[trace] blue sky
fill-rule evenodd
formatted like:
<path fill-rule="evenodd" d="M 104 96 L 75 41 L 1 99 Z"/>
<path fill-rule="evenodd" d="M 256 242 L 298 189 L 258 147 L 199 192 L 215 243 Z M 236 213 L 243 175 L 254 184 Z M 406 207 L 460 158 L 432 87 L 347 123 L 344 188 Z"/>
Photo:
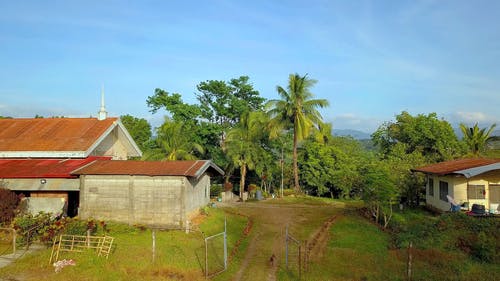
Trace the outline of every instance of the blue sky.
<path fill-rule="evenodd" d="M 247 74 L 255 88 L 267 99 L 277 98 L 276 85 L 285 86 L 290 73 L 308 74 L 319 81 L 312 90 L 316 97 L 328 99 L 331 107 L 321 111 L 325 120 L 333 122 L 334 129 L 355 129 L 372 133 L 382 122 L 391 120 L 404 109 L 412 114 L 435 112 L 453 124 L 478 122 L 484 126 L 500 122 L 500 1 L 471 1 L 465 0 L 409 1 L 184 1 L 1 1 L 0 9 L 0 115 L 31 118 L 35 115 L 95 116 L 99 106 L 101 84 L 105 87 L 107 111 L 114 116 L 129 114 L 148 119 L 156 126 L 162 118 L 162 112 L 152 115 L 144 102 L 158 88 L 182 94 L 186 102 L 195 103 L 196 84 L 207 79 L 226 80 Z"/>

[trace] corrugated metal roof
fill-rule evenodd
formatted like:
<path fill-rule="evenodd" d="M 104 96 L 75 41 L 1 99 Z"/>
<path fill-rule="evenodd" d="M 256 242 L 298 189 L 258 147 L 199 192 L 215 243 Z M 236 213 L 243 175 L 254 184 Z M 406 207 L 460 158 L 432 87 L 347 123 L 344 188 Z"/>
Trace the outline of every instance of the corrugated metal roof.
<path fill-rule="evenodd" d="M 117 161 L 97 161 L 88 166 L 73 172 L 73 174 L 84 175 L 134 175 L 157 176 L 177 176 L 198 177 L 205 172 L 209 168 L 222 175 L 225 173 L 222 170 L 212 162 L 208 160 L 178 161 L 135 161 L 131 160 L 121 161 L 115 160 Z"/>
<path fill-rule="evenodd" d="M 496 170 L 500 170 L 500 163 L 496 163 L 492 164 L 483 166 L 466 169 L 454 172 L 454 173 L 463 175 L 467 178 L 469 178 L 488 172 Z"/>
<path fill-rule="evenodd" d="M 108 159 L 101 161 L 106 161 L 112 158 L 110 157 L 89 157 L 84 159 L 0 159 L 0 178 L 72 178 L 76 178 L 77 176 L 71 174 L 71 172 L 88 164 L 99 159 Z"/>
<path fill-rule="evenodd" d="M 0 152 L 41 151 L 85 151 L 91 147 L 119 118 L 110 118 L 100 121 L 94 118 L 19 118 L 17 119 L 0 119 Z"/>
<path fill-rule="evenodd" d="M 433 174 L 439 175 L 454 174 L 463 174 L 464 171 L 471 169 L 490 165 L 500 163 L 500 159 L 469 158 L 471 159 L 462 159 L 443 162 L 438 163 L 413 169 L 411 170 L 415 171 Z"/>

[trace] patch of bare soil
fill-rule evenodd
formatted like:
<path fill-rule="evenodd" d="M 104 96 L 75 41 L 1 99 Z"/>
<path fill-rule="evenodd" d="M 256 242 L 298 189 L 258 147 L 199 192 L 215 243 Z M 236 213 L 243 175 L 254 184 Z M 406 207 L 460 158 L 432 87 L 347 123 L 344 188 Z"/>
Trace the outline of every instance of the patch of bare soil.
<path fill-rule="evenodd" d="M 323 226 L 314 233 L 308 241 L 306 250 L 307 260 L 311 260 L 316 261 L 321 259 L 323 255 L 330 237 L 330 233 L 329 230 L 334 222 L 340 216 L 331 216 L 328 220 L 324 222 Z"/>
<path fill-rule="evenodd" d="M 237 203 L 232 206 L 237 208 L 239 212 L 249 216 L 249 220 L 253 222 L 252 232 L 250 234 L 251 239 L 249 242 L 246 252 L 239 269 L 232 279 L 233 281 L 256 280 L 276 280 L 276 274 L 281 265 L 283 257 L 284 245 L 284 230 L 286 225 L 293 225 L 298 226 L 307 224 L 310 217 L 315 216 L 321 207 L 295 204 L 293 205 L 278 205 L 258 203 L 250 203 Z M 319 244 L 325 239 L 328 239 L 328 231 L 318 231 L 317 242 L 315 247 L 320 248 Z"/>

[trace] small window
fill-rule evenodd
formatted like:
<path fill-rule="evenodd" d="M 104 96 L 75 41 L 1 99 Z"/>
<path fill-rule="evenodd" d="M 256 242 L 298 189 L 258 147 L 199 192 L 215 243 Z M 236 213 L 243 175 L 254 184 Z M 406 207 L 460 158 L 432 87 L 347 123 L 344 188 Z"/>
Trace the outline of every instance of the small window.
<path fill-rule="evenodd" d="M 448 202 L 447 195 L 449 194 L 448 191 L 448 183 L 443 181 L 440 181 L 439 184 L 439 196 L 440 200 L 447 202 Z"/>
<path fill-rule="evenodd" d="M 468 185 L 467 189 L 467 193 L 468 199 L 485 199 L 485 185 Z"/>
<path fill-rule="evenodd" d="M 434 182 L 432 178 L 429 178 L 428 181 L 428 195 L 430 196 L 434 196 Z"/>

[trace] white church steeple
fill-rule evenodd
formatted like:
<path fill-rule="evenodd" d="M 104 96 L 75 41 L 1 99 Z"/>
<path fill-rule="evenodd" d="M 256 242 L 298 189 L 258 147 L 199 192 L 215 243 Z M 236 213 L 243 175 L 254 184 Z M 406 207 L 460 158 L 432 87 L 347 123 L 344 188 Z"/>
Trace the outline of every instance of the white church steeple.
<path fill-rule="evenodd" d="M 105 120 L 107 117 L 107 112 L 105 108 L 104 93 L 104 86 L 102 86 L 101 91 L 101 102 L 100 111 L 98 113 L 97 119 L 100 120 Z"/>

